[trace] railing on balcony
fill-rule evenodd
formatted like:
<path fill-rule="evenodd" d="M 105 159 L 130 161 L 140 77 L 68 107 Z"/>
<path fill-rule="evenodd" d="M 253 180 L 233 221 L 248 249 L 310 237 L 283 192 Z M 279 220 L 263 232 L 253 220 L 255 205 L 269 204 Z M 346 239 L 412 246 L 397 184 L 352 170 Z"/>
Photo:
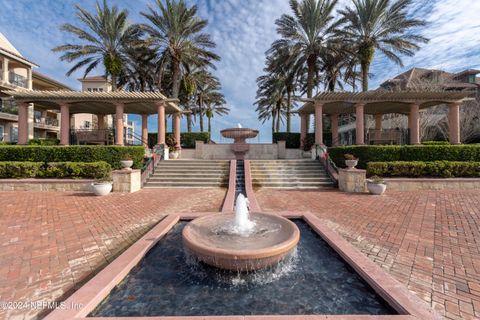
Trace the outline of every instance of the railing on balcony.
<path fill-rule="evenodd" d="M 408 130 L 397 128 L 399 129 L 383 129 L 381 130 L 369 129 L 367 133 L 367 144 L 378 144 L 382 145 L 389 144 L 396 144 L 394 145 L 407 144 L 408 142 Z"/>
<path fill-rule="evenodd" d="M 17 74 L 13 72 L 9 72 L 9 83 L 13 85 L 25 88 L 27 88 L 27 78 L 23 76 Z"/>
<path fill-rule="evenodd" d="M 34 120 L 36 124 L 40 124 L 40 125 L 57 127 L 59 126 L 59 122 L 58 119 L 52 118 L 46 117 L 48 118 L 41 118 L 35 117 Z"/>
<path fill-rule="evenodd" d="M 75 129 L 71 131 L 70 140 L 70 144 L 103 144 L 107 145 L 114 144 L 114 131 L 110 129 Z"/>
<path fill-rule="evenodd" d="M 18 108 L 14 101 L 10 100 L 0 100 L 0 113 L 6 113 L 14 115 L 18 115 Z"/>

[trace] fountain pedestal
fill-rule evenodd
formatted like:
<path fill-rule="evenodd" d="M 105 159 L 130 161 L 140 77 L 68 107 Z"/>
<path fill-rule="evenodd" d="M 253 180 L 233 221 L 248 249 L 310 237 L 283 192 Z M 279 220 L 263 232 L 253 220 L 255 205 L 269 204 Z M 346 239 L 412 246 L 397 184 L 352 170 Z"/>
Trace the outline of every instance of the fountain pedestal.
<path fill-rule="evenodd" d="M 227 129 L 221 130 L 221 135 L 226 138 L 234 139 L 234 142 L 231 147 L 232 152 L 234 153 L 237 160 L 245 160 L 245 155 L 249 150 L 249 146 L 246 142 L 246 139 L 254 138 L 258 135 L 259 131 L 254 129 L 246 128 L 231 128 Z"/>

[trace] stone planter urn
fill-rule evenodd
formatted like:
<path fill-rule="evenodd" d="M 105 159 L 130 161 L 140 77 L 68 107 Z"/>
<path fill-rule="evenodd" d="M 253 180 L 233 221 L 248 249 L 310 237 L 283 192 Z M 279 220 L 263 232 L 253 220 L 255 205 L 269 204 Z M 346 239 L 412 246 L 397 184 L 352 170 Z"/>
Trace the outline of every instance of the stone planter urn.
<path fill-rule="evenodd" d="M 367 188 L 370 193 L 374 195 L 382 195 L 386 190 L 386 184 L 384 183 L 375 182 L 371 180 L 367 180 Z"/>
<path fill-rule="evenodd" d="M 358 159 L 354 160 L 345 160 L 345 164 L 349 170 L 353 169 L 357 166 L 358 162 Z"/>
<path fill-rule="evenodd" d="M 93 193 L 98 196 L 104 196 L 108 194 L 112 191 L 112 182 L 95 182 L 91 184 Z"/>
<path fill-rule="evenodd" d="M 177 151 L 173 151 L 169 153 L 169 158 L 172 159 L 178 159 L 179 155 L 179 152 Z"/>
<path fill-rule="evenodd" d="M 121 160 L 120 162 L 123 170 L 124 169 L 130 169 L 131 171 L 131 167 L 133 166 L 133 160 Z"/>

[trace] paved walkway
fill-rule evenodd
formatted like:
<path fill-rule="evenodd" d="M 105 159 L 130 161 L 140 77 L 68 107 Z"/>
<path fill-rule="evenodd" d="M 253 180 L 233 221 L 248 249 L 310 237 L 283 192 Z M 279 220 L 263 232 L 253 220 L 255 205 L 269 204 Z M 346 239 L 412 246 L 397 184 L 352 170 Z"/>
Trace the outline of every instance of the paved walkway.
<path fill-rule="evenodd" d="M 194 212 L 219 211 L 225 195 L 225 189 L 145 189 L 133 194 L 114 194 L 104 197 L 96 197 L 82 193 L 28 192 L 0 192 L 0 301 L 32 302 L 51 301 L 70 294 L 87 280 L 100 268 L 112 261 L 116 256 L 139 238 L 166 214 L 178 212 Z M 42 307 L 16 306 L 17 310 L 5 310 L 0 307 L 0 319 L 32 319 L 42 313 Z"/>
<path fill-rule="evenodd" d="M 267 189 L 261 189 L 256 192 L 260 206 L 266 211 L 310 211 L 323 218 L 326 224 L 337 231 L 370 258 L 449 319 L 469 319 L 480 318 L 480 191 L 398 192 L 390 192 L 383 196 L 357 195 L 347 194 L 336 191 L 323 192 L 313 191 L 291 191 Z"/>

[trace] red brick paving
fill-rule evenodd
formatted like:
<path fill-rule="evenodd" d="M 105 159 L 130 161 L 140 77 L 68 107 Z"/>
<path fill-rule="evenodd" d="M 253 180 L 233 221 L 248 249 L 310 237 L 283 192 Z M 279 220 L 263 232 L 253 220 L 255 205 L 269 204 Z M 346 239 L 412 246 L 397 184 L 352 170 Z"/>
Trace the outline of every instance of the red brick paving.
<path fill-rule="evenodd" d="M 178 212 L 193 212 L 220 211 L 225 194 L 225 189 L 145 189 L 133 194 L 112 194 L 105 197 L 97 197 L 81 193 L 29 192 L 0 192 L 0 301 L 30 302 L 59 300 L 62 296 L 68 295 L 86 281 L 97 271 L 139 238 L 166 214 Z M 17 319 L 35 319 L 42 310 L 26 307 L 22 310 L 7 310 L 0 308 L 0 318 Z"/>
<path fill-rule="evenodd" d="M 365 254 L 442 314 L 449 319 L 480 319 L 480 191 L 457 191 L 390 192 L 383 196 L 372 196 L 364 194 L 347 194 L 336 191 L 304 191 L 261 189 L 256 192 L 259 203 L 264 211 L 310 211 L 323 219 L 327 225 L 334 229 Z"/>

